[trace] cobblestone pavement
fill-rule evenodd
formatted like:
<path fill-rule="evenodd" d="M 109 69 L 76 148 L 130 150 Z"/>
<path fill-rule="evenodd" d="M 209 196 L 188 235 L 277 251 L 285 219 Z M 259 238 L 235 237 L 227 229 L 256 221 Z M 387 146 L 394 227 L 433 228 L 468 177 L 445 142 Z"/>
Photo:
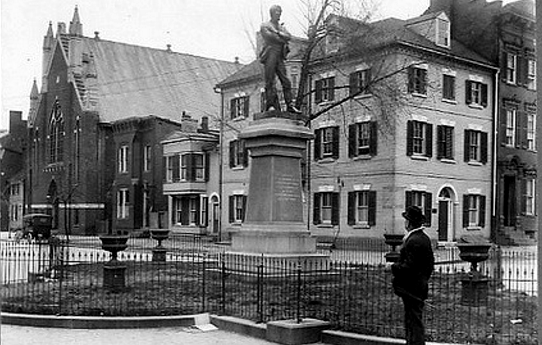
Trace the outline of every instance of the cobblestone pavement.
<path fill-rule="evenodd" d="M 156 345 L 219 345 L 277 345 L 275 343 L 221 330 L 203 331 L 193 328 L 164 328 L 142 329 L 79 329 L 45 328 L 6 325 L 2 324 L 0 343 L 4 345 Z"/>

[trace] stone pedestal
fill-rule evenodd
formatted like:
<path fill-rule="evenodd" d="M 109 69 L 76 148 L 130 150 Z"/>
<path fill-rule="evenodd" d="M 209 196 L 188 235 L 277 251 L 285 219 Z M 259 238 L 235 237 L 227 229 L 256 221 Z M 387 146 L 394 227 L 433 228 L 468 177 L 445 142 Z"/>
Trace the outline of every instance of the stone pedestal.
<path fill-rule="evenodd" d="M 104 264 L 103 271 L 104 276 L 103 279 L 103 284 L 104 288 L 108 289 L 114 292 L 122 290 L 126 287 L 125 278 L 126 265 L 119 261 L 115 260 L 116 261 L 110 261 Z"/>
<path fill-rule="evenodd" d="M 275 112 L 276 114 L 267 112 L 256 116 L 254 121 L 238 135 L 245 140 L 245 145 L 250 150 L 251 160 L 250 182 L 244 223 L 240 231 L 232 235 L 232 253 L 263 255 L 269 258 L 274 256 L 313 260 L 316 256 L 316 239 L 310 233 L 304 221 L 303 211 L 301 177 L 301 159 L 304 154 L 308 141 L 313 137 L 312 131 L 304 126 L 299 121 L 291 119 L 283 113 Z"/>

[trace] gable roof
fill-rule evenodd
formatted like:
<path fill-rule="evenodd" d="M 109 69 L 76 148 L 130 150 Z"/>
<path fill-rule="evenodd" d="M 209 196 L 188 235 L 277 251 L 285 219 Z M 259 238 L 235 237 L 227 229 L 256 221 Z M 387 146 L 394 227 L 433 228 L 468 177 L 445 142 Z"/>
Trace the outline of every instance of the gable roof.
<path fill-rule="evenodd" d="M 100 121 L 111 122 L 126 118 L 153 115 L 175 121 L 179 120 L 183 111 L 198 119 L 206 115 L 218 116 L 220 107 L 220 98 L 214 91 L 215 84 L 240 69 L 241 64 L 175 52 L 104 40 L 97 38 L 80 37 L 82 44 L 82 52 L 93 61 L 92 72 L 96 77 L 94 84 L 90 78 L 79 77 L 79 83 L 83 82 L 83 86 L 78 85 L 79 91 L 88 92 L 92 89 L 97 97 Z M 60 43 L 71 37 L 64 35 L 59 42 L 65 52 L 68 46 Z"/>

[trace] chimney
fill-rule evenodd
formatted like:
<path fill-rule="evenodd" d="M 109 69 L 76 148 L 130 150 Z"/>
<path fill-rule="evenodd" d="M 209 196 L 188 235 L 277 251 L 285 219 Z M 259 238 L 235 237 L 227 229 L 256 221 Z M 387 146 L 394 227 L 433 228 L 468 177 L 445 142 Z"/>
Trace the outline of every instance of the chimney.
<path fill-rule="evenodd" d="M 99 31 L 94 31 L 94 36 L 95 34 L 94 39 L 99 40 L 100 39 L 99 35 Z"/>
<path fill-rule="evenodd" d="M 235 64 L 239 64 L 240 62 L 239 61 L 239 57 L 235 56 L 237 57 L 234 57 L 234 62 Z"/>
<path fill-rule="evenodd" d="M 171 48 L 171 44 L 167 44 L 166 47 L 167 47 L 166 51 L 168 52 L 172 52 Z"/>
<path fill-rule="evenodd" d="M 63 22 L 58 22 L 57 27 L 57 36 L 61 35 L 62 34 L 66 34 L 66 24 Z"/>
<path fill-rule="evenodd" d="M 208 118 L 207 116 L 203 116 L 201 119 L 201 130 L 203 133 L 207 133 L 209 130 L 209 125 Z"/>
<path fill-rule="evenodd" d="M 190 115 L 189 115 L 184 111 L 182 112 L 181 121 L 181 128 L 183 132 L 192 133 L 198 132 L 197 131 L 198 122 L 196 119 L 192 119 Z"/>

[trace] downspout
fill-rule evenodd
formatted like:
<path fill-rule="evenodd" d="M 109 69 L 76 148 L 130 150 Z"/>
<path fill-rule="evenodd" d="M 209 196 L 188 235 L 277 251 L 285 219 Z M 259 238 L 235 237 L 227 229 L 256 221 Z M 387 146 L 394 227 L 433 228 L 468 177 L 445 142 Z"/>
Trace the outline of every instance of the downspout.
<path fill-rule="evenodd" d="M 537 91 L 537 125 L 536 130 L 537 150 L 537 162 L 542 164 L 542 122 L 541 118 L 542 110 L 542 57 L 542 49 L 537 49 Z M 542 265 L 538 263 L 538 337 L 542 335 L 542 308 L 542 278 Z M 536 7 L 535 11 L 536 15 L 536 38 L 538 42 L 542 42 L 542 0 L 536 0 Z M 537 204 L 537 216 L 540 217 L 540 203 L 542 199 L 542 184 L 539 178 L 542 174 L 539 173 L 540 169 L 538 164 L 537 165 L 537 180 L 536 184 L 537 196 L 535 200 Z M 542 222 L 538 218 L 538 245 L 538 257 L 539 263 L 542 256 Z"/>
<path fill-rule="evenodd" d="M 307 173 L 306 179 L 307 187 L 307 230 L 310 231 L 311 225 L 311 196 L 312 198 L 311 189 L 311 183 L 312 179 L 311 174 L 312 169 L 311 168 L 312 161 L 311 144 L 309 139 L 307 142 L 307 151 L 306 155 Z M 312 86 L 312 76 L 309 71 L 308 78 L 308 90 L 309 90 L 307 111 L 309 119 L 311 117 L 312 107 L 312 94 L 311 90 Z M 310 130 L 312 121 L 308 121 L 307 125 Z"/>
<path fill-rule="evenodd" d="M 499 86 L 500 70 L 497 70 L 495 74 L 494 99 L 493 112 L 493 135 L 492 170 L 492 189 L 491 193 L 492 207 L 492 224 L 490 236 L 491 240 L 494 244 L 497 238 L 498 226 L 499 222 L 497 212 L 497 190 L 498 186 L 497 171 L 497 164 L 498 158 L 497 154 L 498 146 L 498 135 L 500 119 L 499 118 Z"/>
<path fill-rule="evenodd" d="M 218 241 L 221 242 L 222 240 L 222 215 L 223 193 L 223 155 L 224 121 L 224 95 L 223 90 L 219 87 L 215 85 L 214 92 L 216 93 L 220 93 L 221 100 L 220 119 L 219 145 L 219 152 L 218 156 L 219 160 L 219 174 L 218 178 L 219 188 L 219 196 L 218 229 Z"/>

